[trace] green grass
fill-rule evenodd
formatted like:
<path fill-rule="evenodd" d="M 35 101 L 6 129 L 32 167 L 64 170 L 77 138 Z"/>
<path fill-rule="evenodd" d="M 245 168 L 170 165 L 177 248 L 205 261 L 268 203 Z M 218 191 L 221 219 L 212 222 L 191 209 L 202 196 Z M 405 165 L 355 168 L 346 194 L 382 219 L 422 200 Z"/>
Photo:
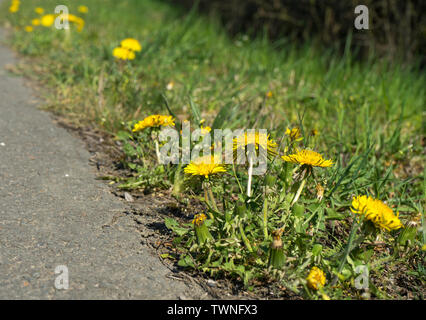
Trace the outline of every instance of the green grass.
<path fill-rule="evenodd" d="M 150 0 L 105 1 L 87 0 L 83 3 L 89 7 L 83 32 L 72 31 L 70 39 L 66 40 L 64 31 L 39 27 L 30 34 L 22 30 L 36 15 L 33 8 L 41 6 L 51 13 L 58 2 L 27 0 L 15 16 L 2 9 L 1 19 L 14 27 L 11 43 L 16 50 L 27 58 L 18 70 L 41 83 L 49 89 L 45 94 L 48 109 L 67 116 L 78 124 L 85 125 L 94 123 L 108 133 L 115 134 L 126 127 L 125 123 L 143 118 L 153 113 L 166 113 L 164 94 L 172 111 L 182 119 L 194 119 L 190 104 L 192 100 L 210 126 L 219 112 L 225 115 L 220 127 L 235 128 L 265 128 L 271 131 L 273 137 L 280 140 L 287 127 L 299 126 L 306 138 L 314 128 L 321 134 L 315 140 L 315 149 L 324 153 L 335 160 L 336 165 L 325 173 L 320 173 L 318 177 L 326 186 L 326 206 L 307 208 L 316 229 L 326 233 L 319 212 L 323 215 L 342 214 L 341 207 L 349 207 L 351 196 L 367 192 L 387 202 L 399 211 L 405 223 L 420 214 L 423 220 L 425 189 L 423 181 L 424 167 L 424 138 L 423 119 L 425 100 L 426 74 L 413 65 L 385 61 L 372 57 L 367 61 L 355 61 L 350 50 L 340 57 L 330 50 L 319 49 L 308 43 L 300 47 L 284 39 L 272 42 L 265 38 L 250 39 L 243 35 L 231 39 L 215 19 L 199 16 L 195 11 L 188 14 L 166 2 Z M 112 56 L 112 51 L 126 36 L 140 40 L 143 49 L 134 60 L 121 67 Z M 421 255 L 418 249 L 424 241 L 424 230 L 409 253 L 395 259 L 394 266 L 408 261 L 407 256 Z M 326 257 L 330 258 L 345 246 L 345 237 L 337 237 L 334 245 L 324 250 Z M 77 15 L 75 1 L 62 1 Z M 416 264 L 412 272 L 424 281 L 419 270 Z M 270 171 L 283 175 L 277 163 Z M 338 293 L 328 294 L 338 297 L 345 296 L 345 289 Z M 218 188 L 215 193 L 224 197 L 225 189 Z M 312 141 L 304 140 L 300 144 L 313 147 Z M 331 241 L 331 236 L 320 235 L 318 239 Z M 380 263 L 373 273 L 380 278 Z M 306 224 L 296 219 L 293 223 L 302 223 L 301 230 L 305 231 Z M 175 84 L 172 90 L 165 89 L 170 81 Z M 307 207 L 311 205 L 310 200 L 304 200 Z M 150 176 L 150 170 L 145 168 L 145 174 Z M 273 97 L 265 98 L 270 90 Z M 294 235 L 294 241 L 303 241 Z M 312 186 L 309 193 L 315 192 Z"/>

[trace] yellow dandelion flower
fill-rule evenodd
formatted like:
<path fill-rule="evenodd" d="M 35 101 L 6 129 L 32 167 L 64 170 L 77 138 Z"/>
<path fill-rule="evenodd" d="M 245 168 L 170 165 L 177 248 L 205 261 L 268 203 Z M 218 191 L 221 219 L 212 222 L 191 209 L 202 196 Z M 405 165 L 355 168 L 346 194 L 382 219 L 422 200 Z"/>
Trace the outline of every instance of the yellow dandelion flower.
<path fill-rule="evenodd" d="M 193 224 L 197 226 L 201 226 L 207 218 L 207 216 L 203 213 L 195 215 L 193 221 L 192 219 L 192 224 Z"/>
<path fill-rule="evenodd" d="M 272 97 L 273 95 L 272 91 L 268 91 L 266 94 L 266 98 L 268 98 L 268 99 Z"/>
<path fill-rule="evenodd" d="M 286 130 L 285 135 L 289 136 L 292 140 L 294 140 L 298 139 L 301 135 L 300 129 L 297 127 L 294 128 L 290 130 L 288 127 Z"/>
<path fill-rule="evenodd" d="M 219 163 L 219 157 L 215 156 L 202 156 L 191 162 L 189 165 L 185 167 L 184 172 L 189 175 L 196 176 L 203 176 L 207 179 L 210 175 L 227 172 L 225 166 Z"/>
<path fill-rule="evenodd" d="M 176 124 L 174 123 L 175 119 L 171 116 L 161 115 L 152 115 L 147 117 L 143 120 L 136 123 L 132 131 L 135 132 L 140 131 L 146 128 L 151 127 L 169 126 L 173 126 Z"/>
<path fill-rule="evenodd" d="M 197 239 L 199 245 L 203 245 L 206 241 L 213 240 L 213 238 L 208 229 L 207 225 L 205 224 L 204 223 L 207 218 L 205 214 L 201 213 L 196 215 L 195 216 L 192 222 L 194 226 L 195 232 Z"/>
<path fill-rule="evenodd" d="M 55 16 L 52 14 L 49 14 L 42 16 L 40 21 L 42 26 L 47 27 L 49 27 L 53 25 L 55 20 Z"/>
<path fill-rule="evenodd" d="M 72 14 L 68 14 L 68 21 L 75 24 L 77 27 L 77 31 L 81 32 L 84 27 L 85 23 L 83 19 L 79 17 Z"/>
<path fill-rule="evenodd" d="M 140 52 L 142 49 L 142 47 L 139 41 L 135 39 L 131 38 L 126 38 L 128 39 L 124 39 L 121 43 L 121 47 L 125 48 L 132 51 Z"/>
<path fill-rule="evenodd" d="M 326 278 L 324 272 L 320 269 L 314 266 L 311 270 L 307 278 L 306 278 L 308 285 L 311 289 L 318 290 L 319 288 L 324 286 L 326 282 Z"/>
<path fill-rule="evenodd" d="M 132 51 L 125 48 L 120 47 L 116 47 L 113 51 L 113 56 L 118 59 L 121 60 L 134 60 L 135 58 L 135 53 Z"/>
<path fill-rule="evenodd" d="M 9 8 L 9 12 L 11 13 L 15 13 L 19 11 L 19 3 L 17 4 L 12 4 Z"/>
<path fill-rule="evenodd" d="M 31 22 L 32 25 L 35 26 L 39 26 L 41 23 L 40 19 L 36 18 L 37 19 L 32 19 Z"/>
<path fill-rule="evenodd" d="M 269 136 L 264 133 L 255 132 L 255 133 L 251 132 L 249 133 L 245 133 L 233 139 L 233 147 L 234 151 L 241 149 L 245 150 L 246 146 L 253 145 L 257 151 L 260 148 L 267 150 L 267 154 L 274 155 L 277 153 L 277 146 L 276 142 L 269 138 Z"/>
<path fill-rule="evenodd" d="M 211 132 L 212 129 L 210 128 L 212 127 L 206 126 L 205 127 L 203 126 L 200 127 L 201 131 L 202 136 L 203 135 L 208 133 Z"/>
<path fill-rule="evenodd" d="M 27 32 L 28 32 L 28 33 L 33 31 L 35 29 L 31 26 L 27 26 L 23 29 Z"/>
<path fill-rule="evenodd" d="M 88 13 L 89 10 L 87 6 L 83 5 L 79 5 L 81 6 L 78 6 L 78 10 L 80 13 L 84 13 L 84 14 Z"/>
<path fill-rule="evenodd" d="M 314 151 L 305 149 L 300 151 L 299 150 L 296 154 L 292 154 L 287 156 L 282 156 L 282 159 L 287 162 L 298 163 L 296 164 L 306 165 L 314 167 L 330 167 L 334 164 L 332 160 L 326 160 L 318 153 Z"/>
<path fill-rule="evenodd" d="M 366 219 L 372 222 L 377 227 L 388 231 L 395 230 L 404 227 L 399 219 L 398 214 L 395 216 L 392 209 L 383 202 L 377 199 L 364 195 L 353 198 L 351 210 L 353 213 L 361 215 Z"/>
<path fill-rule="evenodd" d="M 36 7 L 34 10 L 37 14 L 41 15 L 44 14 L 44 9 L 40 7 Z"/>

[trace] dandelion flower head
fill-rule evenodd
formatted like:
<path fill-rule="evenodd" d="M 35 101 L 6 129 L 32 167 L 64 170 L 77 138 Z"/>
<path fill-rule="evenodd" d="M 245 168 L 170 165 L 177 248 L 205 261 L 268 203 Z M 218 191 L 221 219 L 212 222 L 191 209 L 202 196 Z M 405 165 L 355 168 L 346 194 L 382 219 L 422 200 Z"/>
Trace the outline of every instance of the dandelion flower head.
<path fill-rule="evenodd" d="M 307 278 L 306 279 L 309 287 L 315 290 L 317 290 L 325 285 L 326 279 L 325 275 L 323 271 L 317 267 L 314 266 L 311 270 Z"/>
<path fill-rule="evenodd" d="M 78 7 L 78 11 L 81 13 L 88 13 L 89 10 L 87 6 L 83 5 L 81 5 Z"/>
<path fill-rule="evenodd" d="M 136 52 L 140 52 L 142 49 L 142 47 L 139 41 L 135 39 L 132 38 L 128 38 L 121 41 L 121 47 Z"/>
<path fill-rule="evenodd" d="M 9 12 L 14 13 L 18 12 L 19 10 L 20 4 L 20 0 L 12 0 L 11 6 L 9 8 Z"/>
<path fill-rule="evenodd" d="M 85 23 L 85 21 L 81 18 L 72 14 L 68 14 L 68 21 L 75 24 L 77 27 L 77 31 L 81 32 L 84 27 Z"/>
<path fill-rule="evenodd" d="M 151 115 L 142 120 L 135 124 L 135 125 L 132 131 L 135 132 L 140 131 L 146 128 L 151 127 L 169 126 L 173 126 L 175 125 L 174 120 L 175 120 L 172 116 L 162 115 Z"/>
<path fill-rule="evenodd" d="M 185 167 L 184 172 L 189 175 L 196 176 L 202 176 L 208 179 L 212 175 L 226 172 L 226 169 L 224 165 L 220 164 L 220 160 L 218 156 L 202 156 L 192 161 Z"/>
<path fill-rule="evenodd" d="M 396 217 L 391 208 L 387 206 L 384 202 L 365 195 L 361 195 L 353 198 L 351 210 L 354 213 L 362 216 L 366 219 L 370 221 L 377 227 L 381 229 L 389 231 L 398 229 L 403 227 L 397 213 Z"/>
<path fill-rule="evenodd" d="M 201 226 L 207 218 L 205 214 L 203 213 L 195 215 L 193 221 L 192 219 L 192 224 L 194 224 L 196 226 Z"/>
<path fill-rule="evenodd" d="M 290 130 L 288 127 L 286 130 L 285 135 L 289 136 L 292 140 L 294 140 L 298 139 L 301 135 L 300 129 L 297 127 L 294 128 Z"/>
<path fill-rule="evenodd" d="M 113 56 L 118 59 L 121 60 L 134 60 L 135 58 L 135 53 L 132 51 L 125 48 L 120 47 L 116 47 L 113 51 Z"/>
<path fill-rule="evenodd" d="M 42 16 L 40 21 L 42 26 L 47 27 L 49 27 L 53 25 L 55 20 L 55 16 L 52 14 L 49 14 Z"/>
<path fill-rule="evenodd" d="M 31 20 L 31 24 L 34 26 L 39 26 L 41 23 L 40 19 L 36 18 Z"/>
<path fill-rule="evenodd" d="M 38 14 L 40 15 L 44 14 L 44 9 L 40 7 L 36 7 L 34 11 Z"/>
<path fill-rule="evenodd" d="M 250 133 L 245 132 L 244 134 L 237 137 L 233 139 L 233 147 L 234 151 L 247 148 L 247 146 L 254 145 L 255 149 L 258 150 L 261 148 L 268 151 L 266 152 L 271 155 L 276 155 L 277 143 L 268 137 L 270 136 L 264 133 L 254 132 L 248 132 Z"/>
<path fill-rule="evenodd" d="M 334 164 L 332 160 L 325 160 L 322 156 L 322 155 L 314 151 L 305 149 L 294 154 L 282 156 L 282 158 L 284 161 L 303 165 L 307 165 L 313 167 L 330 167 Z"/>

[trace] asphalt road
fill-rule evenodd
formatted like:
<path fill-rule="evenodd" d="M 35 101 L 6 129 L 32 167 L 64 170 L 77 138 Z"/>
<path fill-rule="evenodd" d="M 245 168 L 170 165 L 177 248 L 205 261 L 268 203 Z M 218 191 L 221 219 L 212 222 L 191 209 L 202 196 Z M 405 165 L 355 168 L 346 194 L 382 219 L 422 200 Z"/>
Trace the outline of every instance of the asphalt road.
<path fill-rule="evenodd" d="M 188 287 L 184 282 L 167 277 L 172 273 L 149 248 L 142 245 L 132 218 L 121 214 L 126 211 L 126 202 L 110 194 L 108 186 L 95 179 L 95 169 L 88 165 L 89 154 L 85 149 L 82 142 L 70 135 L 66 130 L 55 126 L 48 114 L 37 109 L 37 102 L 30 89 L 25 86 L 23 79 L 8 74 L 4 66 L 16 62 L 13 54 L 5 45 L 0 44 L 0 299 L 175 299 L 183 297 L 197 299 L 204 296 L 204 291 L 198 286 Z M 119 217 L 116 223 L 104 228 L 117 213 Z M 4 31 L 0 29 L 0 43 L 5 39 Z M 68 273 L 68 290 L 67 285 L 66 269 Z"/>

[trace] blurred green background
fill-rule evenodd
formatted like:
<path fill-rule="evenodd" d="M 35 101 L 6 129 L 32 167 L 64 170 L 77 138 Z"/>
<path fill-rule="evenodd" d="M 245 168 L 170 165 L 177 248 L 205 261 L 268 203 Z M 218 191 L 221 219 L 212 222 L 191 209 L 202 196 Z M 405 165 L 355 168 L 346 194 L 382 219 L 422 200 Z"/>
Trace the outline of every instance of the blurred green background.
<path fill-rule="evenodd" d="M 257 35 L 264 32 L 273 39 L 285 38 L 301 42 L 314 39 L 321 46 L 333 47 L 342 51 L 350 40 L 349 46 L 358 52 L 360 56 L 376 54 L 388 57 L 393 59 L 397 58 L 412 61 L 421 58 L 425 63 L 424 56 L 426 49 L 426 1 L 420 0 L 344 0 L 227 0 L 173 0 L 172 3 L 180 3 L 189 8 L 197 5 L 202 11 L 219 16 L 230 33 L 246 32 Z M 364 5 L 368 7 L 369 13 L 369 30 L 355 30 L 354 25 L 354 8 L 359 5 Z"/>

